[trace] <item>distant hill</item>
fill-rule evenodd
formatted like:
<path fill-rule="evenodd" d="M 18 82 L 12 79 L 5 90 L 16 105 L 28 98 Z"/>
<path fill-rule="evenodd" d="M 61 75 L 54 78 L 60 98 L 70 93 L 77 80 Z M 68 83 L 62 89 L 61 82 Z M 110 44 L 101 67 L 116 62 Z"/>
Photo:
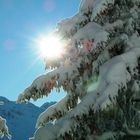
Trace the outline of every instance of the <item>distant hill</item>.
<path fill-rule="evenodd" d="M 57 102 L 47 102 L 43 104 L 40 108 L 44 110 L 50 106 L 56 103 Z"/>
<path fill-rule="evenodd" d="M 33 134 L 35 130 L 35 126 L 38 115 L 42 112 L 47 108 L 55 103 L 55 102 L 46 103 L 40 107 L 38 107 L 31 103 L 25 104 L 16 104 L 16 102 L 12 101 L 10 101 L 4 97 L 0 96 L 0 116 L 4 117 L 7 120 L 7 124 L 9 128 L 10 133 L 12 136 L 12 140 L 28 140 Z M 9 139 L 5 138 L 1 140 L 7 140 Z"/>

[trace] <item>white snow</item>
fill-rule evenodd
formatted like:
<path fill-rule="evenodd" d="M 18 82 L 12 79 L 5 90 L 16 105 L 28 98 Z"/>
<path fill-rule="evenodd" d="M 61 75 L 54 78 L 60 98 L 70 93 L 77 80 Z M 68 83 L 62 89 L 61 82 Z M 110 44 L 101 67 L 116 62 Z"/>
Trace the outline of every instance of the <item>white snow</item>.
<path fill-rule="evenodd" d="M 0 116 L 0 138 L 4 138 L 2 137 L 7 136 L 9 140 L 10 138 L 11 140 L 11 135 L 9 134 L 7 125 L 6 124 L 6 120 Z"/>
<path fill-rule="evenodd" d="M 87 10 L 89 9 L 87 8 L 92 9 L 95 2 L 95 0 L 82 0 L 81 2 L 80 9 L 78 10 L 83 11 Z"/>
<path fill-rule="evenodd" d="M 102 27 L 102 26 L 94 22 L 90 22 L 82 27 L 78 27 L 79 23 L 86 20 L 85 16 L 82 14 L 92 8 L 92 20 L 96 18 L 97 14 L 107 9 L 107 4 L 114 4 L 114 0 L 82 0 L 80 8 L 78 12 L 74 17 L 64 20 L 58 24 L 58 32 L 61 34 L 65 33 L 69 35 L 71 43 L 69 49 L 71 50 L 74 45 L 80 42 L 94 39 L 94 48 L 91 50 L 96 53 L 97 45 L 99 43 L 104 42 L 108 43 L 106 47 L 102 49 L 102 52 L 99 52 L 97 60 L 92 60 L 87 56 L 88 53 L 84 52 L 82 47 L 79 44 L 79 57 L 73 57 L 77 52 L 75 48 L 74 51 L 76 53 L 68 52 L 69 54 L 65 56 L 67 61 L 61 63 L 60 67 L 59 67 L 50 73 L 45 75 L 41 76 L 34 81 L 30 87 L 25 90 L 23 94 L 20 94 L 19 101 L 25 100 L 31 97 L 34 98 L 39 98 L 43 94 L 38 92 L 33 95 L 34 93 L 31 92 L 32 87 L 36 87 L 38 90 L 42 89 L 45 81 L 49 79 L 58 74 L 60 78 L 56 79 L 58 88 L 64 85 L 65 82 L 68 82 L 67 92 L 71 92 L 58 103 L 52 106 L 42 113 L 39 117 L 37 123 L 37 127 L 39 128 L 36 133 L 34 140 L 46 140 L 47 137 L 50 140 L 64 134 L 66 132 L 70 132 L 71 128 L 77 125 L 74 121 L 73 117 L 80 116 L 84 114 L 88 114 L 90 107 L 95 111 L 106 108 L 106 106 L 112 103 L 118 95 L 118 90 L 126 90 L 128 84 L 132 79 L 134 74 L 138 75 L 138 73 L 135 69 L 138 64 L 138 59 L 140 56 L 140 38 L 137 33 L 132 34 L 133 30 L 133 18 L 128 19 L 124 21 L 120 19 L 111 24 L 107 23 Z M 84 94 L 80 97 L 84 84 L 83 84 L 88 78 L 88 72 L 87 67 L 83 69 L 83 75 L 78 75 L 78 68 L 81 66 L 79 65 L 85 62 L 89 64 L 91 62 L 93 65 L 91 77 L 97 72 L 99 72 L 99 76 L 94 89 L 95 83 L 91 83 Z M 69 101 L 70 94 L 74 94 L 78 89 L 80 101 L 74 108 L 67 109 L 68 99 Z M 123 53 L 116 56 L 110 57 L 108 49 L 113 49 L 113 47 L 119 47 L 115 45 L 121 43 L 119 42 L 124 42 L 125 48 Z M 107 42 L 109 40 L 109 31 L 113 31 L 115 27 L 123 28 L 124 22 L 126 25 L 125 31 L 118 36 L 116 36 L 109 42 Z M 46 127 L 42 127 L 47 123 L 52 120 L 53 121 L 55 120 L 58 119 L 50 128 Z M 104 134 L 99 138 L 107 138 L 113 135 L 112 131 Z M 77 77 L 78 81 L 76 84 L 76 91 L 72 91 L 74 84 L 74 77 Z M 133 90 L 139 91 L 138 84 L 135 82 L 133 86 Z M 137 18 L 135 11 L 131 9 L 131 13 L 133 17 Z M 63 117 L 59 119 L 57 117 L 57 112 L 61 112 Z M 130 71 L 127 71 L 129 67 Z"/>
<path fill-rule="evenodd" d="M 114 27 L 117 27 L 122 28 L 123 26 L 123 21 L 119 19 L 120 20 L 118 20 L 113 23 L 106 23 L 104 26 L 104 28 L 108 31 L 114 30 Z"/>
<path fill-rule="evenodd" d="M 57 118 L 55 117 L 57 116 L 56 113 L 61 112 L 62 114 L 68 111 L 67 107 L 67 103 L 69 99 L 69 96 L 67 95 L 57 103 L 48 108 L 42 113 L 40 115 L 38 118 L 36 125 L 37 129 L 38 128 L 44 125 L 48 122 L 50 121 L 51 118 L 51 121 Z"/>
<path fill-rule="evenodd" d="M 70 35 L 76 32 L 76 28 L 78 25 L 78 24 L 87 20 L 87 16 L 86 18 L 82 13 L 79 13 L 74 16 L 70 18 L 63 20 L 60 22 L 59 22 L 57 26 L 58 30 L 61 34 L 66 33 Z"/>
<path fill-rule="evenodd" d="M 92 14 L 92 19 L 91 17 L 92 20 L 95 19 L 95 18 L 97 15 L 98 14 L 102 11 L 105 11 L 103 10 L 107 9 L 107 4 L 114 4 L 114 0 L 94 0 Z M 90 1 L 91 0 L 89 0 L 89 1 Z"/>
<path fill-rule="evenodd" d="M 54 140 L 56 136 L 55 137 L 53 126 L 49 125 L 49 127 L 42 127 L 37 130 L 35 134 L 35 138 L 33 137 L 29 139 L 31 140 L 46 140 L 46 139 L 50 140 Z"/>
<path fill-rule="evenodd" d="M 89 22 L 88 24 L 79 30 L 78 31 L 72 38 L 72 41 L 76 42 L 74 41 L 80 42 L 80 41 L 85 39 L 86 40 L 90 39 L 94 39 L 95 47 L 96 45 L 96 44 L 102 41 L 105 42 L 107 41 L 109 33 L 104 30 L 103 27 L 102 27 L 96 23 L 92 22 Z"/>

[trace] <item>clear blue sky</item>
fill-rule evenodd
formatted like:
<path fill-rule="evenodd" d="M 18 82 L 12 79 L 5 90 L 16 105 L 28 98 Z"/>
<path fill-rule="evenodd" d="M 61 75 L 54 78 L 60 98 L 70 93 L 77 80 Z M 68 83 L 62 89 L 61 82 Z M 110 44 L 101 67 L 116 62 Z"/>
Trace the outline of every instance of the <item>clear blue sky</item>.
<path fill-rule="evenodd" d="M 45 33 L 49 32 L 54 29 L 56 23 L 62 19 L 69 17 L 75 14 L 79 8 L 80 0 L 0 0 L 0 96 L 4 96 L 11 100 L 16 100 L 18 96 L 26 87 L 30 85 L 35 78 L 39 75 L 45 73 L 43 62 L 42 60 L 35 61 L 38 56 L 37 56 L 35 47 L 33 46 L 32 39 L 36 38 L 40 33 Z M 45 102 L 46 101 L 57 101 L 61 99 L 64 94 L 57 93 L 45 98 Z M 44 101 L 44 100 L 41 100 L 35 103 L 40 106 Z"/>

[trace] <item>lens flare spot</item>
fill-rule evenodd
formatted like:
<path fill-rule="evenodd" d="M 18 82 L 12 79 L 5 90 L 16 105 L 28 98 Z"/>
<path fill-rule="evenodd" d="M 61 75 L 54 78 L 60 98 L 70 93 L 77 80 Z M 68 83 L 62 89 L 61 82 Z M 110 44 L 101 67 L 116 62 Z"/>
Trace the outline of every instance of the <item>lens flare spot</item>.
<path fill-rule="evenodd" d="M 64 50 L 63 47 L 64 46 L 62 42 L 58 36 L 51 35 L 45 36 L 46 35 L 42 36 L 37 39 L 39 51 L 40 56 L 44 58 L 52 59 L 56 59 L 61 57 Z"/>

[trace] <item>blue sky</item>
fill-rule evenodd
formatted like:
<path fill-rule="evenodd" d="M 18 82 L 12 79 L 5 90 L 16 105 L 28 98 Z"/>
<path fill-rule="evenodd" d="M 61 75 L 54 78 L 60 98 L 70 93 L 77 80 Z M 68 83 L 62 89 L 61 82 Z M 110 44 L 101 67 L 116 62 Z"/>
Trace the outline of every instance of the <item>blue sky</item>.
<path fill-rule="evenodd" d="M 73 15 L 77 12 L 80 2 L 80 0 L 0 0 L 0 96 L 4 96 L 11 100 L 16 100 L 18 96 L 26 87 L 30 85 L 35 78 L 39 75 L 45 73 L 43 61 L 38 59 L 36 62 L 37 56 L 37 51 L 34 45 L 32 40 L 36 38 L 40 34 L 46 34 L 54 29 L 58 21 L 65 18 L 69 17 Z M 41 105 L 45 101 L 57 101 L 65 95 L 60 93 L 56 93 L 43 100 L 40 100 L 35 103 L 37 105 Z"/>

